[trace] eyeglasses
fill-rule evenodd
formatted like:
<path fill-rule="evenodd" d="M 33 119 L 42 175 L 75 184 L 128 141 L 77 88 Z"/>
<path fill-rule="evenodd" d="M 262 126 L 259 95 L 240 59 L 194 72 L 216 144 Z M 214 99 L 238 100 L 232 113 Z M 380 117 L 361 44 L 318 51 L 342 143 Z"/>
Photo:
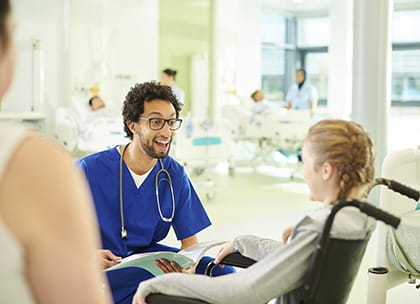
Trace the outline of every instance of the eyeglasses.
<path fill-rule="evenodd" d="M 138 119 L 148 121 L 150 129 L 155 130 L 159 130 L 163 128 L 165 124 L 165 121 L 168 125 L 170 130 L 174 131 L 180 128 L 182 121 L 182 119 L 173 119 L 153 118 L 147 118 L 141 117 Z"/>

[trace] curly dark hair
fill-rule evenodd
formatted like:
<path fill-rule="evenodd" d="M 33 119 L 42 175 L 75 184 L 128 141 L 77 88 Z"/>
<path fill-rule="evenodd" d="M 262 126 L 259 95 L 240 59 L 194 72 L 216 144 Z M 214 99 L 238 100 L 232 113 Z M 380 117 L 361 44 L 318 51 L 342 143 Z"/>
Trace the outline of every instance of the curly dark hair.
<path fill-rule="evenodd" d="M 122 113 L 123 117 L 124 125 L 124 129 L 127 137 L 133 140 L 133 134 L 129 128 L 128 129 L 127 123 L 132 122 L 138 122 L 140 117 L 144 112 L 144 102 L 149 101 L 156 99 L 164 100 L 170 102 L 174 106 L 176 113 L 176 118 L 178 118 L 181 110 L 181 106 L 178 100 L 175 95 L 174 95 L 170 86 L 163 85 L 155 81 L 152 81 L 139 84 L 135 84 L 130 90 L 127 95 L 124 101 Z"/>

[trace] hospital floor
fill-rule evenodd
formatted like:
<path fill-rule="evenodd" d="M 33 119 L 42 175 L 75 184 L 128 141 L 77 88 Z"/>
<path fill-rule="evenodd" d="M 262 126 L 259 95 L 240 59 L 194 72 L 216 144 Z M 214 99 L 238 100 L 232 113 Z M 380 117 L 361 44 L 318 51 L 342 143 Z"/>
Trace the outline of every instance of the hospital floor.
<path fill-rule="evenodd" d="M 213 225 L 199 234 L 199 241 L 222 240 L 227 240 L 241 234 L 253 234 L 267 238 L 280 239 L 283 229 L 294 224 L 306 213 L 318 207 L 320 203 L 308 201 L 308 189 L 306 185 L 298 174 L 292 181 L 290 177 L 290 169 L 277 167 L 236 168 L 233 176 L 229 175 L 227 167 L 221 166 L 214 170 L 198 174 L 191 171 L 190 176 L 199 194 L 212 221 Z M 375 266 L 376 237 L 375 233 L 371 239 L 348 301 L 351 304 L 361 304 L 366 303 L 367 284 L 367 268 Z M 398 303 L 412 304 L 420 302 L 420 291 L 416 289 L 414 285 L 406 283 L 387 291 L 387 303 L 391 304 Z M 172 232 L 165 241 L 171 245 L 178 245 Z"/>

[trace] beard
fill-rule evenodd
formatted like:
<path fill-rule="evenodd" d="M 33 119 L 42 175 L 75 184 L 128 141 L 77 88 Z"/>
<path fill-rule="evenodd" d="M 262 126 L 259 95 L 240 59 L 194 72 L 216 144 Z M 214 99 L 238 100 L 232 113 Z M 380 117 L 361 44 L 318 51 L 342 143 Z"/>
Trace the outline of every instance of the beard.
<path fill-rule="evenodd" d="M 155 151 L 154 147 L 153 147 L 155 139 L 154 137 L 151 145 L 145 141 L 141 139 L 145 137 L 139 133 L 139 141 L 142 148 L 147 155 L 152 158 L 158 159 L 167 157 L 169 153 L 172 141 L 172 138 L 169 142 L 168 145 L 167 150 L 163 152 L 161 151 Z"/>

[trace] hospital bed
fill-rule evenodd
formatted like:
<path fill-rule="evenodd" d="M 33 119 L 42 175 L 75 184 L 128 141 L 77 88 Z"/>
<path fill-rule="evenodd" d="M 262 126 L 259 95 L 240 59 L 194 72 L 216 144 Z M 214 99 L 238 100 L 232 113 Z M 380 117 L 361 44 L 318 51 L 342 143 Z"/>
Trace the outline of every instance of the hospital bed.
<path fill-rule="evenodd" d="M 356 207 L 362 212 L 397 229 L 400 219 L 368 203 L 356 200 L 345 200 L 339 202 L 333 206 L 318 240 L 317 249 L 312 256 L 308 272 L 305 278 L 305 282 L 303 286 L 304 292 L 304 300 L 300 303 L 305 304 L 324 304 L 328 303 L 341 304 L 345 304 L 356 276 L 370 236 L 360 239 L 343 239 L 330 236 L 331 228 L 336 214 L 342 209 L 348 207 Z M 148 304 L 210 304 L 207 302 L 190 298 L 165 295 L 161 294 L 152 294 L 147 297 Z M 238 253 L 234 253 L 222 259 L 222 264 L 241 267 L 248 267 L 256 262 Z M 210 275 L 214 264 L 210 262 L 205 274 Z"/>
<path fill-rule="evenodd" d="M 420 231 L 420 223 L 416 222 L 409 222 L 405 220 L 417 215 L 415 209 L 420 197 L 420 193 L 415 189 L 420 189 L 420 149 L 406 149 L 391 153 L 384 159 L 382 170 L 382 174 L 385 179 L 380 183 L 390 187 L 387 180 L 392 179 L 397 180 L 410 188 L 407 190 L 397 185 L 397 190 L 406 194 L 406 196 L 399 195 L 391 191 L 384 187 L 380 188 L 380 207 L 396 215 L 401 216 L 402 220 L 400 228 L 404 232 L 406 239 L 412 239 L 413 243 L 409 246 L 417 247 L 416 251 L 418 260 L 410 260 L 419 266 L 420 260 L 419 252 L 420 244 L 418 243 Z M 415 284 L 417 279 L 419 279 L 418 272 L 420 269 L 417 269 L 417 273 L 410 273 L 410 270 L 402 271 L 405 266 L 406 261 L 398 260 L 402 258 L 395 255 L 394 249 L 397 244 L 392 232 L 382 225 L 378 225 L 378 233 L 377 256 L 376 267 L 369 268 L 367 303 L 372 304 L 385 304 L 386 300 L 387 290 L 407 282 Z M 403 258 L 413 258 L 413 255 L 409 256 L 410 252 L 406 251 Z"/>
<path fill-rule="evenodd" d="M 121 116 L 108 111 L 104 111 L 100 110 L 93 112 L 82 113 L 74 107 L 58 107 L 55 114 L 54 138 L 70 152 L 76 155 L 84 155 L 100 151 L 118 145 L 128 143 L 128 139 L 124 136 L 123 124 Z"/>
<path fill-rule="evenodd" d="M 314 122 L 309 111 L 304 111 L 288 110 L 281 108 L 274 108 L 268 113 L 264 113 L 253 115 L 251 113 L 246 116 L 240 108 L 236 113 L 230 105 L 224 112 L 223 116 L 234 122 L 236 129 L 233 137 L 236 143 L 248 148 L 248 151 L 252 156 L 248 163 L 255 167 L 259 165 L 270 164 L 278 165 L 280 163 L 274 159 L 275 152 L 280 152 L 286 158 L 288 165 L 292 167 L 291 178 L 293 178 L 295 172 L 299 166 L 298 159 L 303 143 L 304 138 L 309 128 Z M 242 162 L 238 161 L 234 164 L 240 166 Z"/>
<path fill-rule="evenodd" d="M 232 135 L 233 130 L 230 122 L 222 119 L 214 120 L 191 118 L 188 117 L 183 120 L 181 127 L 178 131 L 174 141 L 171 155 L 182 164 L 190 175 L 198 191 L 204 191 L 206 198 L 211 200 L 215 197 L 216 187 L 215 180 L 211 171 L 219 164 L 226 163 L 230 166 L 232 155 L 233 144 Z"/>

